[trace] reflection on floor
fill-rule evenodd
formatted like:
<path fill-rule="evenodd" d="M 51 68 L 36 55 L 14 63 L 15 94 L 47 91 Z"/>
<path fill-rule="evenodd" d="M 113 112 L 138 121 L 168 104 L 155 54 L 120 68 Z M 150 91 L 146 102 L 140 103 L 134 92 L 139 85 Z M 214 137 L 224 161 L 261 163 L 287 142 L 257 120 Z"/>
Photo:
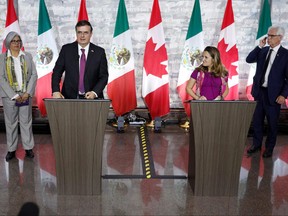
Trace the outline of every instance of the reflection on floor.
<path fill-rule="evenodd" d="M 279 135 L 277 144 L 272 158 L 262 159 L 260 152 L 248 158 L 244 152 L 239 183 L 239 192 L 237 197 L 195 197 L 187 180 L 189 138 L 189 134 L 177 125 L 168 125 L 159 133 L 154 133 L 151 129 L 147 129 L 151 155 L 149 162 L 152 169 L 151 174 L 153 178 L 147 178 L 141 151 L 141 145 L 137 126 L 128 126 L 123 133 L 117 133 L 116 129 L 107 125 L 105 135 L 103 150 L 102 175 L 102 194 L 98 196 L 71 196 L 57 195 L 55 161 L 51 135 L 47 134 L 34 134 L 36 145 L 34 150 L 35 154 L 35 159 L 27 159 L 20 144 L 17 153 L 17 159 L 13 159 L 8 164 L 5 160 L 6 150 L 6 142 L 5 133 L 0 133 L 0 215 L 17 215 L 22 205 L 26 202 L 36 202 L 40 210 L 40 215 L 182 215 L 288 215 L 288 135 Z M 248 137 L 246 145 L 251 143 L 252 138 Z"/>

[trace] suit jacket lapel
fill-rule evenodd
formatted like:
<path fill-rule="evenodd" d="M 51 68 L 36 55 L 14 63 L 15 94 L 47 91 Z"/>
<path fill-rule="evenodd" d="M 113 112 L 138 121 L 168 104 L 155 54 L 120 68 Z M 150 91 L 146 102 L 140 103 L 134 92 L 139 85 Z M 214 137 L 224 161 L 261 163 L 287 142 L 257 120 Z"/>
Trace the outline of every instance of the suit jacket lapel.
<path fill-rule="evenodd" d="M 283 49 L 282 46 L 280 46 L 276 54 L 271 68 L 272 68 L 275 62 L 277 65 L 277 60 L 278 62 L 280 58 L 278 57 L 281 57 Z"/>
<path fill-rule="evenodd" d="M 278 57 L 281 55 L 282 55 L 283 48 L 281 45 L 278 50 L 278 51 L 275 56 L 275 61 L 277 58 Z"/>
<path fill-rule="evenodd" d="M 79 62 L 80 56 L 78 52 L 78 44 L 76 40 L 73 44 L 73 45 L 71 53 L 73 56 L 72 55 L 72 60 L 71 64 L 73 64 L 73 68 L 75 68 L 75 70 L 74 70 L 76 74 L 75 74 L 78 78 L 79 80 Z"/>
<path fill-rule="evenodd" d="M 90 65 L 92 60 L 94 57 L 93 57 L 95 53 L 95 50 L 92 44 L 90 43 L 88 54 L 87 61 L 86 60 L 86 65 Z M 86 68 L 85 70 L 86 73 Z M 85 67 L 87 68 L 89 67 Z"/>
<path fill-rule="evenodd" d="M 25 52 L 24 58 L 26 62 L 28 75 L 31 75 L 29 74 L 31 70 L 30 65 L 30 61 L 26 53 Z"/>

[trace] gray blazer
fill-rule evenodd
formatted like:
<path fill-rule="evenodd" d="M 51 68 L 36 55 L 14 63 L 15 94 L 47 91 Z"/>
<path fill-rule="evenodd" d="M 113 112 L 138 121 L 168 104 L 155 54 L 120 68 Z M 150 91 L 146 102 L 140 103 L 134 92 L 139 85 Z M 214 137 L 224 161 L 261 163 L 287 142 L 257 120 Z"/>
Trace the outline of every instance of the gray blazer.
<path fill-rule="evenodd" d="M 4 53 L 0 55 L 0 95 L 2 98 L 6 97 L 10 98 L 14 97 L 17 93 L 12 89 L 8 81 L 8 79 L 6 71 L 6 53 Z M 27 65 L 28 72 L 27 77 L 27 82 L 28 82 L 27 86 L 27 90 L 26 92 L 31 96 L 33 96 L 35 92 L 35 89 L 38 77 L 36 68 L 31 54 L 26 52 L 24 52 L 25 54 L 25 58 Z"/>

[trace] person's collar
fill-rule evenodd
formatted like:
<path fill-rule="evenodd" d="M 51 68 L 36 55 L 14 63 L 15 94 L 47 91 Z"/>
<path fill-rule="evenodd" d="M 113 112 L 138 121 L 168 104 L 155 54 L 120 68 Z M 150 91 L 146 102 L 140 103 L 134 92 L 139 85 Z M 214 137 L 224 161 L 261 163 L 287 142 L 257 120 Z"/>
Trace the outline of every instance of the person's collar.
<path fill-rule="evenodd" d="M 78 49 L 80 53 L 81 51 L 81 49 L 85 49 L 85 52 L 88 52 L 90 46 L 90 42 L 88 45 L 83 48 L 84 47 L 81 47 L 78 43 Z"/>
<path fill-rule="evenodd" d="M 7 57 L 11 57 L 12 56 L 13 57 L 10 50 L 8 49 L 7 53 Z M 17 57 L 22 56 L 20 55 L 25 55 L 25 53 L 21 50 L 20 49 L 19 54 Z"/>
<path fill-rule="evenodd" d="M 275 51 L 277 53 L 281 45 L 282 44 L 279 44 L 273 48 L 269 48 L 272 49 L 274 50 L 272 51 Z"/>

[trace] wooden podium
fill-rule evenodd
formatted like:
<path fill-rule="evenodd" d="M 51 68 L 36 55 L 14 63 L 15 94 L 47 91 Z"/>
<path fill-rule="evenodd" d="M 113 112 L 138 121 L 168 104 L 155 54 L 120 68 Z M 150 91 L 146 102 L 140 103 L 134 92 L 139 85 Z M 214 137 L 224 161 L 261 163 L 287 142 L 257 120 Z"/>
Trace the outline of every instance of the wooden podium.
<path fill-rule="evenodd" d="M 251 120 L 256 106 L 256 102 L 252 101 L 191 101 L 190 136 L 189 150 L 188 181 L 196 196 L 238 196 L 239 179 L 241 164 Z"/>
<path fill-rule="evenodd" d="M 101 194 L 102 154 L 102 149 L 107 118 L 110 104 L 110 100 L 62 99 L 45 99 L 44 101 L 46 106 L 49 123 L 50 126 L 56 161 L 57 191 L 59 195 L 97 195 Z"/>

